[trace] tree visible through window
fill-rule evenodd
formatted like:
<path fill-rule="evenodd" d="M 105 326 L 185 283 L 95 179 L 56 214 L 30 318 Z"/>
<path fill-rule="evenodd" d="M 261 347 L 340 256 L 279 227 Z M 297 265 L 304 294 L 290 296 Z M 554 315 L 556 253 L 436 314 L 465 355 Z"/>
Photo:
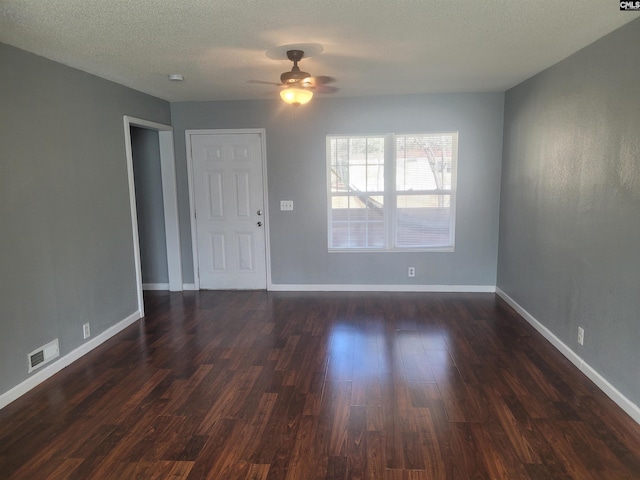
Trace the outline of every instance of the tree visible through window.
<path fill-rule="evenodd" d="M 452 249 L 454 244 L 455 173 L 457 152 L 457 133 L 439 133 L 435 134 L 371 136 L 327 136 L 329 250 L 357 250 Z"/>

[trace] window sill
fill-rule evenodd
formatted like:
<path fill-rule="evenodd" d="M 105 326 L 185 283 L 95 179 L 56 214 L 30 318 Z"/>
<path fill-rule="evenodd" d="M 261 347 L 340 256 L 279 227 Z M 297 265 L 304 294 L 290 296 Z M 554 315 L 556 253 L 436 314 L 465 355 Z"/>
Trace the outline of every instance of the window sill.
<path fill-rule="evenodd" d="M 372 249 L 374 248 L 366 249 L 353 248 L 335 249 L 329 249 L 328 253 L 377 253 L 448 253 L 455 253 L 455 246 L 449 246 L 447 247 L 419 248 L 390 249 Z"/>

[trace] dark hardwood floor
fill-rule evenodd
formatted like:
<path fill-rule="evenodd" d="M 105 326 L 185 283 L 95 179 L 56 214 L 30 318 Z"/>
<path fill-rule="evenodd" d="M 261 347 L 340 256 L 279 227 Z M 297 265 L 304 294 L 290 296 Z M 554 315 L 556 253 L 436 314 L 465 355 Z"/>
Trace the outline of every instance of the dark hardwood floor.
<path fill-rule="evenodd" d="M 640 479 L 640 428 L 502 301 L 492 294 L 194 292 L 179 294 L 155 292 L 146 295 L 146 319 L 133 325 L 0 412 L 0 479 L 373 479 L 396 480 L 447 479 Z"/>

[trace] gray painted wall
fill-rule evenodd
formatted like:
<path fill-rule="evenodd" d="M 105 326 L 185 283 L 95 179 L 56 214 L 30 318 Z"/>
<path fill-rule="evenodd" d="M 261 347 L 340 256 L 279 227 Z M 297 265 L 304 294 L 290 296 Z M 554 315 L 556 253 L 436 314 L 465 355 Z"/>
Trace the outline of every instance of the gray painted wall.
<path fill-rule="evenodd" d="M 285 105 L 280 101 L 251 101 L 176 103 L 171 104 L 172 121 L 175 131 L 177 172 L 184 278 L 187 283 L 193 280 L 191 244 L 184 131 L 190 129 L 266 128 L 272 282 L 276 284 L 482 285 L 494 287 L 496 278 L 498 220 L 503 119 L 503 93 L 490 94 L 453 94 L 358 98 L 315 98 L 310 104 L 297 108 Z M 327 253 L 325 138 L 327 134 L 367 134 L 446 131 L 459 131 L 458 188 L 456 223 L 456 252 L 449 253 Z M 294 200 L 294 212 L 280 212 L 279 200 Z M 416 279 L 407 279 L 407 266 L 416 266 Z"/>
<path fill-rule="evenodd" d="M 549 329 L 636 405 L 640 403 L 640 229 L 640 21 L 636 20 L 506 93 L 504 147 L 498 273 L 498 286 Z M 577 326 L 585 327 L 585 346 L 577 344 Z"/>
<path fill-rule="evenodd" d="M 0 141 L 2 157 L 0 161 L 0 295 L 0 394 L 27 379 L 27 354 L 57 337 L 60 341 L 61 357 L 82 344 L 82 324 L 90 321 L 93 337 L 137 311 L 135 278 L 124 138 L 123 114 L 163 123 L 170 123 L 169 103 L 0 43 L 0 106 Z"/>
<path fill-rule="evenodd" d="M 159 136 L 157 131 L 131 126 L 131 138 L 135 185 L 142 278 L 144 284 L 168 283 L 168 270 L 163 198 L 160 158 Z"/>

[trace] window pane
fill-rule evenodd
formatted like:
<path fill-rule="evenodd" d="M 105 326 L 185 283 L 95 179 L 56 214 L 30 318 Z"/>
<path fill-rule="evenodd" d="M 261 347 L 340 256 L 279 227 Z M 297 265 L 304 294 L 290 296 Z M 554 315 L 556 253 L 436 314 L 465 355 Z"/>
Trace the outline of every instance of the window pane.
<path fill-rule="evenodd" d="M 395 230 L 396 234 L 396 246 L 408 248 L 431 247 L 443 247 L 451 245 L 451 222 L 450 195 L 398 195 L 397 199 L 396 220 Z"/>
<path fill-rule="evenodd" d="M 368 222 L 368 228 L 367 237 L 368 247 L 373 248 L 385 248 L 385 229 L 384 222 L 380 221 L 378 222 Z"/>
<path fill-rule="evenodd" d="M 329 166 L 330 170 L 330 215 L 329 234 L 330 248 L 385 248 L 386 228 L 384 212 L 384 170 L 385 146 L 384 137 L 360 137 L 342 138 L 330 138 Z"/>
<path fill-rule="evenodd" d="M 361 191 L 366 192 L 367 190 L 367 171 L 366 164 L 358 163 L 355 164 L 351 163 L 348 169 L 349 179 L 349 190 Z"/>
<path fill-rule="evenodd" d="M 427 190 L 451 190 L 451 185 L 453 157 L 453 134 L 427 134 L 429 135 L 396 136 L 396 191 Z"/>
<path fill-rule="evenodd" d="M 330 236 L 331 248 L 385 248 L 385 229 L 383 203 L 383 196 L 353 195 L 351 196 L 334 196 L 331 200 L 331 213 Z"/>
<path fill-rule="evenodd" d="M 357 137 L 355 138 L 331 138 L 330 146 L 331 192 L 343 191 L 374 192 L 384 190 L 384 137 Z"/>

